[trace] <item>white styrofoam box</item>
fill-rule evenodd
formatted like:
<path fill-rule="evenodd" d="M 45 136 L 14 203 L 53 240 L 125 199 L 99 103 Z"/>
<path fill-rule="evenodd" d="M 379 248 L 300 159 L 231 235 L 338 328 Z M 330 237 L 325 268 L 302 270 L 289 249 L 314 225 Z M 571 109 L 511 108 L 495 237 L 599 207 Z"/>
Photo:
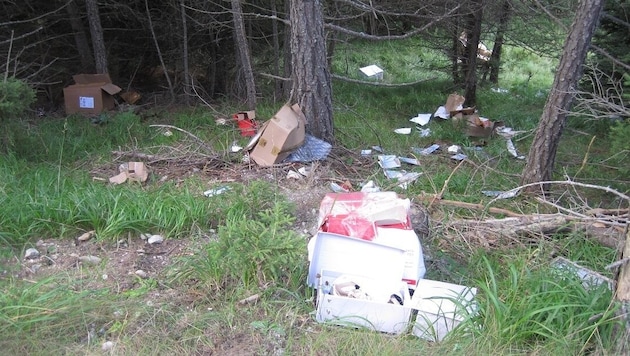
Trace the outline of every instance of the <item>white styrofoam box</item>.
<path fill-rule="evenodd" d="M 419 281 L 418 285 L 411 300 L 410 306 L 418 311 L 416 317 L 413 327 L 412 332 L 415 336 L 432 341 L 440 341 L 451 331 L 461 323 L 464 319 L 475 311 L 475 305 L 473 299 L 478 289 L 469 287 L 437 281 L 423 279 Z"/>
<path fill-rule="evenodd" d="M 318 287 L 316 320 L 321 323 L 330 323 L 342 326 L 364 328 L 387 333 L 400 334 L 406 331 L 409 325 L 411 317 L 411 309 L 408 305 L 410 301 L 409 291 L 406 284 L 398 280 L 393 282 L 373 279 L 363 276 L 351 276 L 352 280 L 361 285 L 362 291 L 367 284 L 366 289 L 372 300 L 350 298 L 345 296 L 326 294 L 323 287 L 326 282 L 333 287 L 335 280 L 341 276 L 350 276 L 345 273 L 321 270 Z M 403 299 L 403 305 L 388 303 L 389 296 L 395 293 Z"/>
<path fill-rule="evenodd" d="M 357 238 L 323 232 L 319 232 L 309 243 L 309 272 L 307 283 L 311 287 L 317 288 L 317 276 L 322 270 L 333 271 L 340 271 L 345 274 L 363 276 L 380 281 L 392 281 L 397 283 L 402 280 L 404 269 L 404 249 L 393 247 Z"/>
<path fill-rule="evenodd" d="M 380 226 L 376 226 L 376 235 L 373 241 L 374 242 L 404 250 L 404 263 L 403 280 L 408 283 L 409 289 L 415 289 L 419 280 L 423 279 L 426 272 L 422 247 L 419 239 L 414 230 L 408 229 L 389 228 Z"/>

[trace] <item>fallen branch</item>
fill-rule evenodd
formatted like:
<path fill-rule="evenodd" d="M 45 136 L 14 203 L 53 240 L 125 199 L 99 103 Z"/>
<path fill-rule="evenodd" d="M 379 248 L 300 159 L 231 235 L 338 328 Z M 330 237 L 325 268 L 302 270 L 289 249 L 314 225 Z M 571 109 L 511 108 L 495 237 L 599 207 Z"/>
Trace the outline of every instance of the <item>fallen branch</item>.
<path fill-rule="evenodd" d="M 399 87 L 413 86 L 418 84 L 436 79 L 436 77 L 429 78 L 420 80 L 413 82 L 401 83 L 395 84 L 385 83 L 373 81 L 367 81 L 359 80 L 337 75 L 333 74 L 331 76 L 332 78 L 346 82 L 375 86 L 382 87 L 396 88 Z M 284 80 L 284 78 L 275 78 L 280 79 Z"/>
<path fill-rule="evenodd" d="M 436 203 L 442 205 L 446 205 L 475 210 L 484 211 L 494 214 L 500 214 L 505 215 L 511 217 L 520 217 L 525 215 L 518 213 L 506 209 L 491 207 L 487 207 L 481 204 L 470 203 L 457 201 L 447 200 L 441 199 L 434 195 L 435 196 L 420 196 L 419 198 L 422 200 L 429 200 L 430 204 Z"/>
<path fill-rule="evenodd" d="M 209 146 L 202 140 L 198 137 L 191 133 L 175 126 L 169 125 L 155 124 L 153 125 L 149 125 L 149 127 L 156 127 L 173 129 L 182 132 L 186 134 L 195 140 L 198 144 L 209 152 L 213 154 L 215 153 L 213 148 Z"/>

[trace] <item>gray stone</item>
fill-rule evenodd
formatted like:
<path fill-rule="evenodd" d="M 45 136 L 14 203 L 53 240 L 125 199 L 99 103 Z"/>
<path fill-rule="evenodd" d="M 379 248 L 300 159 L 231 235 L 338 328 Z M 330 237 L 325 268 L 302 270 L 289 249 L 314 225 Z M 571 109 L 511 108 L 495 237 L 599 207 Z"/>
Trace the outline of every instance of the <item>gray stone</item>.
<path fill-rule="evenodd" d="M 25 251 L 25 255 L 24 258 L 27 259 L 35 259 L 39 257 L 40 256 L 40 252 L 36 249 L 34 248 L 30 248 Z"/>

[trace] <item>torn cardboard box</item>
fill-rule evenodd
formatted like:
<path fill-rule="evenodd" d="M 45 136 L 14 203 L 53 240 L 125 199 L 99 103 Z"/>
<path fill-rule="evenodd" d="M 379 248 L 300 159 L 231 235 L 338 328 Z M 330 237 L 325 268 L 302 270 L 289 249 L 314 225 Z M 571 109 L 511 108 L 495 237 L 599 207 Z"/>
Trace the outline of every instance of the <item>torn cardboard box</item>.
<path fill-rule="evenodd" d="M 250 158 L 254 160 L 259 166 L 270 166 L 280 162 L 286 158 L 292 151 L 298 148 L 304 143 L 306 119 L 299 106 L 296 104 L 292 106 L 285 105 L 269 120 L 265 124 L 259 139 L 250 154 Z"/>
<path fill-rule="evenodd" d="M 77 113 L 89 115 L 101 113 L 103 111 L 114 109 L 115 104 L 114 95 L 120 92 L 121 88 L 113 84 L 108 74 L 77 74 L 72 77 L 76 84 L 71 85 L 63 89 L 66 114 L 72 114 Z"/>
<path fill-rule="evenodd" d="M 142 162 L 129 162 L 120 165 L 119 170 L 120 173 L 117 175 L 109 178 L 109 182 L 115 184 L 121 184 L 127 181 L 144 182 L 148 179 L 148 172 L 144 163 Z"/>

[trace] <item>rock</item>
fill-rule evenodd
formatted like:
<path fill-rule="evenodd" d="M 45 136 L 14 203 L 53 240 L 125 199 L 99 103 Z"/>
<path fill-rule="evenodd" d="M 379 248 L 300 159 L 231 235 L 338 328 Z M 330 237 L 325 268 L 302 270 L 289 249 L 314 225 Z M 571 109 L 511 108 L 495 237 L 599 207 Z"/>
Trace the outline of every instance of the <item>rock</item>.
<path fill-rule="evenodd" d="M 92 230 L 81 235 L 76 239 L 79 241 L 87 241 L 92 238 L 95 234 L 95 232 L 96 231 Z"/>
<path fill-rule="evenodd" d="M 41 269 L 42 265 L 40 264 L 34 264 L 31 266 L 31 270 L 34 274 L 35 273 Z"/>
<path fill-rule="evenodd" d="M 102 260 L 102 259 L 96 256 L 89 255 L 87 256 L 81 256 L 78 258 L 80 262 L 84 263 L 85 264 L 94 265 L 99 264 Z"/>
<path fill-rule="evenodd" d="M 102 344 L 102 351 L 106 351 L 105 352 L 112 350 L 114 346 L 114 343 L 111 341 L 107 341 Z"/>
<path fill-rule="evenodd" d="M 140 270 L 135 271 L 135 275 L 136 275 L 141 278 L 144 279 L 148 278 L 148 274 L 144 271 L 140 269 Z"/>
<path fill-rule="evenodd" d="M 40 256 L 40 252 L 36 249 L 34 248 L 30 248 L 25 251 L 25 255 L 24 258 L 27 259 L 35 259 L 39 257 Z"/>
<path fill-rule="evenodd" d="M 140 235 L 140 237 L 142 240 L 146 240 L 150 238 L 153 235 L 149 234 L 144 234 L 144 233 Z"/>
<path fill-rule="evenodd" d="M 147 242 L 150 244 L 159 244 L 163 242 L 164 238 L 160 235 L 152 235 L 148 238 Z"/>

